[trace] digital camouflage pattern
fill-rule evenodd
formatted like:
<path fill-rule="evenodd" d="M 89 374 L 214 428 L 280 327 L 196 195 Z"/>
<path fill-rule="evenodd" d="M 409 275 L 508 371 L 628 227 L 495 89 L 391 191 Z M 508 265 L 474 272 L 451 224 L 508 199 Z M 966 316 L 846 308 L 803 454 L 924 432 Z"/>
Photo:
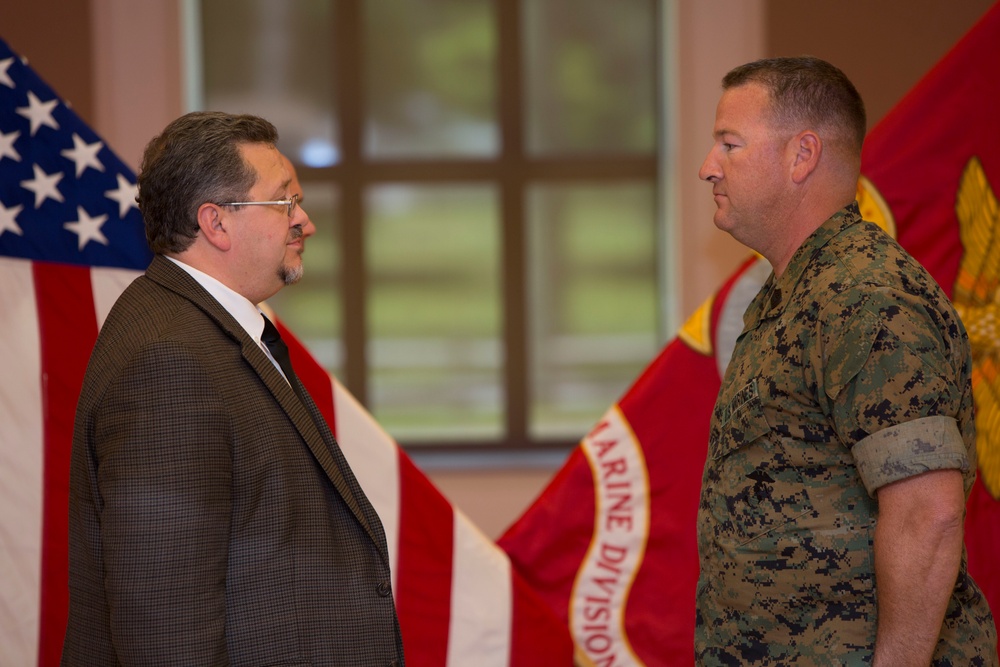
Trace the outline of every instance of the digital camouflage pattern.
<path fill-rule="evenodd" d="M 873 544 L 877 509 L 876 490 L 884 484 L 933 469 L 961 469 L 968 494 L 975 477 L 976 463 L 970 352 L 966 332 L 945 294 L 923 268 L 877 226 L 862 220 L 855 202 L 827 221 L 800 247 L 780 279 L 772 274 L 749 307 L 714 410 L 698 520 L 701 575 L 698 585 L 695 651 L 702 665 L 787 664 L 852 665 L 871 663 L 877 623 Z M 996 631 L 986 600 L 968 574 L 964 558 L 935 655 L 935 665 L 996 665 Z"/>

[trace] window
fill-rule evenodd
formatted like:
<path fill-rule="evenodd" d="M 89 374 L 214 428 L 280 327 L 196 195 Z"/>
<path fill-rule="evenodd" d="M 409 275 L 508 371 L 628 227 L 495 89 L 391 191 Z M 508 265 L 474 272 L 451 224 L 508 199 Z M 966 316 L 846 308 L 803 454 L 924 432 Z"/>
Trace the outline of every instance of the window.
<path fill-rule="evenodd" d="M 661 341 L 657 201 L 658 2 L 652 0 L 255 0 L 201 0 L 203 108 L 262 114 L 280 128 L 279 148 L 296 163 L 305 194 L 304 206 L 320 231 L 307 243 L 305 279 L 270 300 L 279 315 L 403 446 L 532 447 L 575 444 L 654 356 Z"/>

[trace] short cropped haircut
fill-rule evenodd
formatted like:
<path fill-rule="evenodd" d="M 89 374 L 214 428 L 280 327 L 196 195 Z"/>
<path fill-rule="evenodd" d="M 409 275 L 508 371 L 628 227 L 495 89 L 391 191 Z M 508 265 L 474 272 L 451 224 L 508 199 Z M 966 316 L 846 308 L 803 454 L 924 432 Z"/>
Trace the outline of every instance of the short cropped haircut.
<path fill-rule="evenodd" d="M 154 253 L 181 252 L 189 247 L 198 234 L 197 210 L 206 202 L 244 201 L 257 178 L 254 168 L 245 162 L 239 150 L 242 145 L 259 143 L 274 146 L 277 140 L 277 132 L 273 124 L 257 116 L 235 115 L 219 112 L 193 112 L 174 120 L 145 149 L 138 179 L 138 203 L 144 219 L 148 246 Z"/>
<path fill-rule="evenodd" d="M 842 136 L 848 148 L 860 155 L 867 127 L 866 113 L 863 101 L 853 84 L 840 69 L 819 58 L 805 56 L 763 59 L 734 68 L 723 77 L 722 85 L 724 90 L 752 83 L 763 85 L 770 93 L 774 121 L 782 127 L 810 126 L 814 129 L 827 128 Z"/>

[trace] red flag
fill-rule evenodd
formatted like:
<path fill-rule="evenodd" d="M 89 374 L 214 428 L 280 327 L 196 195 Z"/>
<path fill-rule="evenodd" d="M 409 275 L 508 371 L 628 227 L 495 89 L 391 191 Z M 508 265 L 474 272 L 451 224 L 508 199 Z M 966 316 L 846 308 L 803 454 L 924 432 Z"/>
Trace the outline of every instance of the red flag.
<path fill-rule="evenodd" d="M 596 665 L 690 665 L 693 661 L 694 598 L 698 569 L 695 529 L 696 514 L 710 415 L 720 376 L 742 324 L 742 313 L 770 271 L 764 260 L 754 260 L 740 268 L 597 425 L 541 495 L 499 541 L 514 563 L 569 625 L 578 650 Z M 995 6 L 867 137 L 858 194 L 866 218 L 884 224 L 953 297 L 973 340 L 980 476 L 968 505 L 966 536 L 970 570 L 995 609 L 1000 608 L 1000 505 L 986 490 L 1000 491 L 1000 365 L 998 358 L 1000 286 L 1000 215 L 993 187 L 1000 185 L 1000 139 L 994 129 L 1000 110 L 1000 6 Z M 628 541 L 619 541 L 611 515 L 631 508 L 610 488 L 632 462 L 645 464 L 617 491 L 633 493 L 632 504 L 648 503 L 648 523 L 635 525 Z M 630 460 L 609 467 L 621 445 L 635 450 Z"/>
<path fill-rule="evenodd" d="M 151 260 L 137 206 L 133 174 L 21 59 L 0 40 L 0 312 L 4 313 L 0 336 L 0 552 L 0 664 L 54 666 L 59 663 L 67 615 L 67 524 L 69 456 L 75 408 L 85 368 L 100 326 L 117 297 Z M 571 664 L 572 648 L 567 629 L 511 568 L 508 557 L 448 502 L 347 391 L 327 374 L 279 321 L 299 374 L 334 430 L 354 471 L 385 525 L 407 663 L 414 666 L 477 665 L 492 667 Z"/>
<path fill-rule="evenodd" d="M 733 338 L 734 324 L 766 275 L 762 261 L 752 260 L 743 265 L 689 323 L 683 336 L 670 343 L 593 429 L 533 505 L 499 540 L 517 568 L 570 627 L 579 652 L 595 665 L 679 665 L 693 662 L 694 602 L 698 568 L 696 518 L 711 412 L 721 381 L 715 356 L 708 353 L 716 337 Z"/>
<path fill-rule="evenodd" d="M 900 241 L 929 271 L 952 298 L 970 334 L 973 347 L 979 477 L 968 504 L 966 538 L 970 574 L 983 589 L 994 610 L 1000 609 L 1000 568 L 996 565 L 1000 547 L 1000 438 L 1000 382 L 997 371 L 999 332 L 996 328 L 1000 278 L 1000 229 L 995 189 L 1000 186 L 1000 140 L 994 128 L 1000 115 L 1000 5 L 994 5 L 954 48 L 904 98 L 867 137 L 861 169 L 873 187 L 873 205 L 883 201 L 882 210 L 894 219 Z"/>

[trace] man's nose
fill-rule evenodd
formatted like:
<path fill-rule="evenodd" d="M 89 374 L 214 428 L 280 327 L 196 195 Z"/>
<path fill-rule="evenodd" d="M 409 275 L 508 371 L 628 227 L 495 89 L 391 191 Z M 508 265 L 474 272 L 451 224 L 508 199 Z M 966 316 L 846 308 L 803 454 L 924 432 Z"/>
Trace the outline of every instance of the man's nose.
<path fill-rule="evenodd" d="M 316 233 L 317 229 L 316 227 L 309 217 L 306 215 L 304 224 L 302 226 L 304 236 L 307 237 L 311 236 Z"/>
<path fill-rule="evenodd" d="M 316 228 L 309 217 L 307 212 L 303 209 L 301 205 L 298 205 L 292 218 L 291 224 L 300 226 L 304 237 L 308 237 L 312 235 L 316 232 Z"/>
<path fill-rule="evenodd" d="M 699 170 L 698 175 L 701 180 L 712 182 L 719 180 L 720 176 L 716 161 L 713 156 L 714 149 L 708 153 Z"/>

